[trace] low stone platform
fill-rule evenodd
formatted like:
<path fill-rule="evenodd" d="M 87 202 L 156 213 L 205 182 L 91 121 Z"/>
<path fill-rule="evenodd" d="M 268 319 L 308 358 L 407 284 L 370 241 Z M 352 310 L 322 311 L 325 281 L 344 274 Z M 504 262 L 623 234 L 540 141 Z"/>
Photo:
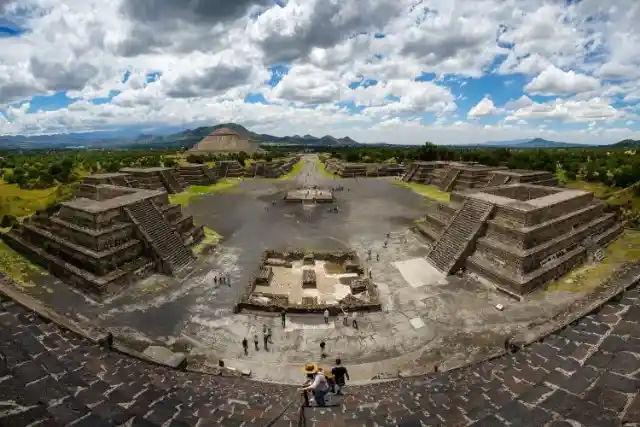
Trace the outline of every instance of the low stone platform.
<path fill-rule="evenodd" d="M 285 196 L 285 201 L 291 203 L 330 203 L 334 202 L 334 196 L 332 190 L 324 189 L 308 188 L 306 189 L 300 189 L 289 191 Z"/>
<path fill-rule="evenodd" d="M 635 426 L 640 420 L 640 292 L 637 286 L 573 325 L 520 351 L 462 369 L 364 386 L 348 386 L 345 397 L 330 395 L 328 408 L 303 408 L 296 387 L 255 382 L 245 379 L 174 370 L 102 348 L 71 332 L 63 329 L 6 298 L 0 302 L 0 349 L 2 353 L 0 399 L 5 403 L 0 411 L 0 426 L 192 426 L 215 425 L 251 427 L 264 426 L 405 426 L 522 426 L 543 427 L 594 426 Z"/>

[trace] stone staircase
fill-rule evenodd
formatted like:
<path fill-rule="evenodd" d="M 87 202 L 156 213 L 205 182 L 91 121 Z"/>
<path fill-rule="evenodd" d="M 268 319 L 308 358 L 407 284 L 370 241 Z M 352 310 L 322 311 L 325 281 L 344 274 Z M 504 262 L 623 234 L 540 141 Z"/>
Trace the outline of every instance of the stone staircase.
<path fill-rule="evenodd" d="M 473 199 L 467 199 L 461 208 L 455 215 L 451 222 L 444 231 L 427 257 L 427 260 L 435 267 L 446 274 L 450 274 L 467 251 L 472 242 L 476 239 L 481 228 L 490 215 L 493 210 L 493 205 L 489 203 Z"/>
<path fill-rule="evenodd" d="M 134 222 L 150 245 L 155 250 L 162 260 L 168 262 L 168 273 L 174 273 L 191 262 L 195 258 L 191 250 L 184 245 L 180 237 L 150 200 L 146 199 L 129 206 L 127 209 Z"/>
<path fill-rule="evenodd" d="M 443 191 L 447 192 L 451 191 L 452 188 L 455 182 L 455 181 L 460 173 L 460 170 L 454 168 L 450 168 L 447 172 L 443 180 L 442 180 L 440 189 Z"/>
<path fill-rule="evenodd" d="M 422 426 L 467 427 L 634 427 L 640 422 L 640 290 L 637 285 L 588 315 L 557 332 L 526 347 L 465 368 L 362 386 L 348 386 L 345 396 L 329 395 L 329 408 L 301 408 L 297 387 L 260 382 L 239 378 L 180 371 L 157 365 L 100 346 L 39 316 L 35 313 L 3 297 L 0 302 L 0 426 L 107 427 L 113 426 L 180 427 L 236 426 L 243 427 L 350 427 L 381 426 L 408 427 Z"/>
<path fill-rule="evenodd" d="M 403 175 L 402 180 L 402 181 L 407 182 L 409 182 L 418 169 L 419 167 L 418 165 L 414 164 L 413 164 L 407 172 Z"/>
<path fill-rule="evenodd" d="M 505 185 L 510 181 L 510 177 L 502 174 L 492 174 L 490 178 L 485 187 L 494 187 L 498 186 Z"/>
<path fill-rule="evenodd" d="M 129 178 L 126 176 L 121 176 L 123 177 L 114 178 L 112 177 L 108 178 L 109 185 L 110 184 L 116 186 L 128 187 L 132 187 L 132 188 L 136 187 L 137 181 Z"/>
<path fill-rule="evenodd" d="M 159 172 L 159 173 L 162 180 L 168 190 L 169 193 L 174 194 L 179 193 L 183 191 L 184 186 L 180 184 L 171 171 L 163 170 Z"/>

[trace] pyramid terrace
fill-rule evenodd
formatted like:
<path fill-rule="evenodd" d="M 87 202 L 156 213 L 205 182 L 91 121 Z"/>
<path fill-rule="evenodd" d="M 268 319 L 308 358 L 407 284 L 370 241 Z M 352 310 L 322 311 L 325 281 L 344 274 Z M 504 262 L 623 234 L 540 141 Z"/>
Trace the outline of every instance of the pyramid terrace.
<path fill-rule="evenodd" d="M 417 229 L 434 244 L 426 260 L 441 271 L 450 274 L 463 269 L 482 280 L 494 284 L 500 289 L 518 296 L 528 293 L 550 281 L 559 277 L 594 253 L 597 249 L 613 240 L 622 230 L 613 213 L 605 213 L 604 204 L 589 192 L 529 184 L 516 183 L 499 186 L 452 192 L 450 204 L 437 203 L 433 204 L 423 223 L 418 224 Z M 521 170 L 515 175 L 522 176 Z"/>
<path fill-rule="evenodd" d="M 184 214 L 179 205 L 170 204 L 164 185 L 173 183 L 169 180 L 162 180 L 167 168 L 130 169 L 134 176 L 143 180 L 133 179 L 131 174 L 121 173 L 103 174 L 87 177 L 79 188 L 75 199 L 60 204 L 52 215 L 42 214 L 28 219 L 18 228 L 3 235 L 4 240 L 15 249 L 23 253 L 55 274 L 90 294 L 100 296 L 114 292 L 148 272 L 155 271 L 171 275 L 176 273 L 195 258 L 188 246 L 203 238 L 203 228 L 194 225 L 192 216 Z M 141 185 L 158 188 L 149 189 L 132 187 Z"/>

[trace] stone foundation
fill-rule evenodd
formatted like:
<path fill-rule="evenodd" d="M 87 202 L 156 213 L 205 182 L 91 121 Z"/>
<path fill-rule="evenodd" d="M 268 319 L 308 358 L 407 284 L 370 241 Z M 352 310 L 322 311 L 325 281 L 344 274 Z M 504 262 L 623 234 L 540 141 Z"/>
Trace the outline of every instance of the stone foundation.
<path fill-rule="evenodd" d="M 354 163 L 344 162 L 333 159 L 329 159 L 325 161 L 325 167 L 328 172 L 335 174 L 343 178 L 368 177 L 391 176 L 400 176 L 403 174 L 405 169 L 403 165 L 398 164 L 378 163 Z"/>
<path fill-rule="evenodd" d="M 246 168 L 245 172 L 245 176 L 250 177 L 278 178 L 291 172 L 295 164 L 299 162 L 300 158 L 298 155 L 294 157 L 279 159 L 275 159 L 269 162 L 263 161 L 256 161 Z"/>
<path fill-rule="evenodd" d="M 208 165 L 202 164 L 195 164 L 187 163 L 179 166 L 177 170 L 178 174 L 187 185 L 200 185 L 204 186 L 213 184 L 217 181 L 217 177 L 214 171 Z"/>
<path fill-rule="evenodd" d="M 186 184 L 179 174 L 177 170 L 171 168 L 157 167 L 150 168 L 123 168 L 119 172 L 131 175 L 137 182 L 136 188 L 165 191 L 171 194 L 179 193 L 186 188 Z"/>
<path fill-rule="evenodd" d="M 285 253 L 268 250 L 263 255 L 261 264 L 236 304 L 235 311 L 239 312 L 244 309 L 279 312 L 285 309 L 290 313 L 322 313 L 326 308 L 334 315 L 347 311 L 373 311 L 381 309 L 376 285 L 365 274 L 364 268 L 359 265 L 359 261 L 355 252 L 338 253 L 324 252 L 306 253 L 302 251 Z M 327 300 L 322 291 L 333 280 L 339 280 L 340 286 L 347 286 L 349 290 L 340 300 Z M 273 283 L 285 277 L 290 277 L 290 281 L 285 283 Z M 350 281 L 348 285 L 342 284 L 342 279 Z M 316 270 L 320 268 L 324 268 L 319 276 Z M 337 271 L 328 272 L 329 267 Z M 299 282 L 293 283 L 298 276 Z M 341 278 L 335 279 L 337 273 Z M 280 292 L 274 292 L 281 288 Z"/>
<path fill-rule="evenodd" d="M 216 167 L 215 171 L 216 175 L 220 178 L 232 178 L 245 176 L 245 170 L 243 166 L 239 162 L 235 160 L 222 160 L 216 162 Z"/>
<path fill-rule="evenodd" d="M 332 190 L 313 188 L 302 188 L 304 189 L 292 190 L 286 193 L 284 200 L 289 203 L 334 203 L 334 195 Z"/>

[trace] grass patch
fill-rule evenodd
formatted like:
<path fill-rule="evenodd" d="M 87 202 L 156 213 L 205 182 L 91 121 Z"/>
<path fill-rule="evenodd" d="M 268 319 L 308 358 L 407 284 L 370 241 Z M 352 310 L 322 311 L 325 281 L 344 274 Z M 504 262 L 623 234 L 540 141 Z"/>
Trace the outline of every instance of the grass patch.
<path fill-rule="evenodd" d="M 586 191 L 593 192 L 596 197 L 602 198 L 606 198 L 613 190 L 613 189 L 601 183 L 596 182 L 574 181 L 567 181 L 562 184 L 568 188 Z"/>
<path fill-rule="evenodd" d="M 406 182 L 399 179 L 394 179 L 393 182 L 396 185 L 405 187 L 410 189 L 420 195 L 440 202 L 448 203 L 450 200 L 450 193 L 439 190 L 436 186 L 432 185 L 428 185 L 412 182 Z"/>
<path fill-rule="evenodd" d="M 16 184 L 0 184 L 0 214 L 4 215 L 6 214 L 18 217 L 24 217 L 33 214 L 38 210 L 42 210 L 46 208 L 57 201 L 68 198 L 71 194 L 72 190 L 69 186 L 61 185 L 46 189 L 30 190 L 22 189 Z"/>
<path fill-rule="evenodd" d="M 27 259 L 9 247 L 5 242 L 0 240 L 0 271 L 9 276 L 19 285 L 23 287 L 34 287 L 35 285 L 30 279 L 34 274 L 45 275 L 48 274 L 37 265 L 32 263 Z M 4 232 L 9 231 L 5 229 L 0 229 Z"/>
<path fill-rule="evenodd" d="M 207 186 L 190 186 L 181 193 L 169 195 L 169 199 L 170 203 L 177 204 L 184 206 L 188 205 L 191 201 L 193 199 L 202 195 L 212 193 L 225 191 L 239 184 L 240 179 L 236 178 L 222 178 L 217 183 Z"/>
<path fill-rule="evenodd" d="M 294 178 L 299 175 L 302 171 L 303 169 L 303 165 L 304 165 L 302 161 L 299 161 L 295 164 L 294 164 L 290 172 L 281 176 L 281 177 L 277 178 L 277 180 L 290 180 Z"/>
<path fill-rule="evenodd" d="M 193 252 L 197 255 L 201 254 L 208 248 L 212 246 L 217 244 L 222 238 L 222 236 L 213 230 L 207 227 L 204 227 L 204 238 L 197 244 L 192 247 Z"/>
<path fill-rule="evenodd" d="M 592 291 L 605 281 L 618 268 L 626 262 L 640 259 L 640 231 L 634 230 L 626 229 L 618 238 L 607 247 L 603 249 L 605 257 L 601 262 L 590 264 L 586 264 L 573 270 L 560 279 L 553 282 L 546 287 L 546 290 L 552 292 L 556 291 L 569 292 L 585 292 Z"/>
<path fill-rule="evenodd" d="M 323 178 L 330 179 L 336 179 L 336 175 L 332 174 L 331 172 L 327 171 L 326 167 L 323 161 L 318 157 L 316 157 L 315 162 L 316 165 L 318 170 L 319 171 Z"/>

